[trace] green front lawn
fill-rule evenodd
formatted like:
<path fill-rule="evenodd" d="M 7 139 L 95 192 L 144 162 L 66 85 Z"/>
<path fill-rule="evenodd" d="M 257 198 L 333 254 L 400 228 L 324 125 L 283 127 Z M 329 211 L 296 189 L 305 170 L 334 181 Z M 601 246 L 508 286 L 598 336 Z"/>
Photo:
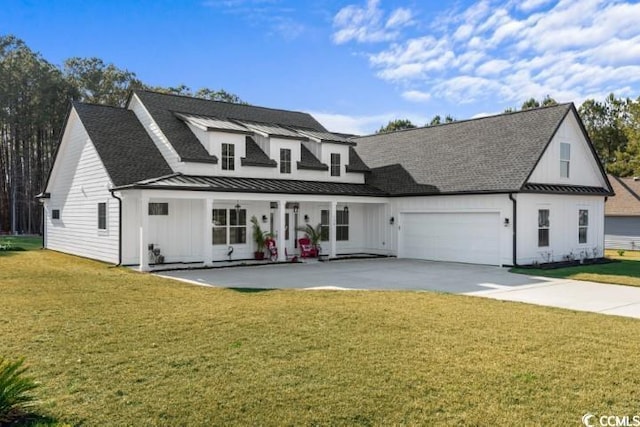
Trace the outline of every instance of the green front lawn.
<path fill-rule="evenodd" d="M 193 286 L 49 251 L 36 250 L 0 258 L 0 353 L 10 358 L 25 356 L 34 376 L 41 382 L 39 414 L 62 423 L 96 425 L 417 425 L 448 424 L 479 425 L 578 425 L 585 412 L 597 414 L 634 414 L 640 406 L 640 378 L 637 374 L 639 321 L 632 319 L 445 294 L 413 292 L 264 291 L 254 292 Z"/>
<path fill-rule="evenodd" d="M 12 252 L 16 250 L 30 250 L 37 249 L 42 247 L 42 236 L 22 236 L 0 235 L 0 256 L 6 254 L 5 249 L 9 249 L 9 252 Z"/>
<path fill-rule="evenodd" d="M 553 269 L 513 268 L 509 271 L 534 276 L 539 276 L 570 279 L 634 286 L 640 286 L 640 258 L 634 256 L 636 252 L 630 251 L 625 253 L 625 256 L 614 256 L 608 250 L 606 255 L 619 261 L 606 264 L 584 265 Z"/>

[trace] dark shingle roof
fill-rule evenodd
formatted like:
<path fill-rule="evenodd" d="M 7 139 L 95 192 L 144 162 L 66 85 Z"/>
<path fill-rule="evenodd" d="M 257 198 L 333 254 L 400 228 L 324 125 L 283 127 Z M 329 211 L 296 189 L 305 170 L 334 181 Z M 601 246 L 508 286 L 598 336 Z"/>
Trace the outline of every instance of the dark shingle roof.
<path fill-rule="evenodd" d="M 252 137 L 246 135 L 246 155 L 241 161 L 242 166 L 274 167 L 278 166 L 277 165 L 276 161 L 269 158 Z"/>
<path fill-rule="evenodd" d="M 193 176 L 178 174 L 161 178 L 148 180 L 127 186 L 124 188 L 165 189 L 200 191 L 258 193 L 299 194 L 370 196 L 386 196 L 387 194 L 381 190 L 365 184 L 296 180 L 229 177 L 211 176 Z"/>
<path fill-rule="evenodd" d="M 353 147 L 349 147 L 349 161 L 345 171 L 349 172 L 369 172 L 370 168 L 364 163 Z"/>
<path fill-rule="evenodd" d="M 565 116 L 576 108 L 571 104 L 562 104 L 557 106 L 547 107 L 457 122 L 435 126 L 374 135 L 353 139 L 357 143 L 356 150 L 364 162 L 377 173 L 385 171 L 387 179 L 394 179 L 388 173 L 388 169 L 376 169 L 391 165 L 401 165 L 415 183 L 409 186 L 408 190 L 401 187 L 407 176 L 394 183 L 399 186 L 392 193 L 417 193 L 415 185 L 425 185 L 439 193 L 519 191 L 525 183 Z M 382 181 L 373 176 L 373 181 Z"/>
<path fill-rule="evenodd" d="M 233 119 L 237 120 L 303 128 L 324 132 L 326 129 L 310 115 L 306 113 L 273 109 L 240 104 L 229 103 L 147 91 L 135 91 L 134 94 L 138 96 L 157 124 L 182 159 L 192 161 L 210 161 L 211 157 L 206 150 L 184 122 L 173 113 L 184 113 L 212 117 L 224 120 Z"/>
<path fill-rule="evenodd" d="M 308 148 L 301 144 L 301 161 L 297 162 L 297 169 L 314 170 L 318 170 L 323 171 L 328 170 L 328 166 L 320 161 Z"/>
<path fill-rule="evenodd" d="M 143 127 L 133 112 L 125 109 L 106 106 L 78 103 L 73 103 L 73 107 L 79 115 L 80 119 L 99 155 L 114 185 L 119 186 L 155 177 L 171 174 L 172 171 Z"/>

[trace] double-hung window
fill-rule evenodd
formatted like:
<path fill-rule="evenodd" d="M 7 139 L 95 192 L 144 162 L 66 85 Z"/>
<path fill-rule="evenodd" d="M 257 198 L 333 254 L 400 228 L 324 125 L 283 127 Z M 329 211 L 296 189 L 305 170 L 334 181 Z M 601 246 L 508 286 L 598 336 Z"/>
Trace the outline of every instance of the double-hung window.
<path fill-rule="evenodd" d="M 336 210 L 336 241 L 349 241 L 349 212 L 345 210 Z"/>
<path fill-rule="evenodd" d="M 242 244 L 246 243 L 246 209 L 213 209 L 212 215 L 213 223 L 212 239 L 213 245 Z"/>
<path fill-rule="evenodd" d="M 589 220 L 588 217 L 589 211 L 585 209 L 580 209 L 578 213 L 578 244 L 586 244 L 588 239 L 587 240 L 588 230 L 588 224 Z"/>
<path fill-rule="evenodd" d="M 340 162 L 340 154 L 338 153 L 331 153 L 330 162 L 330 175 L 333 176 L 340 176 L 341 171 Z"/>
<path fill-rule="evenodd" d="M 349 241 L 349 215 L 348 211 L 340 210 L 336 210 L 336 241 Z M 321 210 L 321 241 L 328 241 L 330 232 L 329 210 Z"/>
<path fill-rule="evenodd" d="M 571 145 L 568 143 L 560 143 L 560 176 L 564 178 L 569 178 L 570 170 L 570 151 Z"/>
<path fill-rule="evenodd" d="M 235 148 L 234 144 L 226 143 L 222 143 L 222 170 L 235 170 Z"/>
<path fill-rule="evenodd" d="M 107 220 L 106 203 L 104 202 L 100 202 L 102 203 L 98 203 L 97 209 L 98 223 L 98 229 L 101 230 L 106 230 L 107 228 Z"/>
<path fill-rule="evenodd" d="M 549 245 L 550 218 L 550 213 L 549 209 L 538 209 L 538 247 L 548 247 Z"/>
<path fill-rule="evenodd" d="M 290 174 L 291 172 L 291 151 L 292 150 L 284 148 L 280 149 L 280 173 L 286 174 Z"/>

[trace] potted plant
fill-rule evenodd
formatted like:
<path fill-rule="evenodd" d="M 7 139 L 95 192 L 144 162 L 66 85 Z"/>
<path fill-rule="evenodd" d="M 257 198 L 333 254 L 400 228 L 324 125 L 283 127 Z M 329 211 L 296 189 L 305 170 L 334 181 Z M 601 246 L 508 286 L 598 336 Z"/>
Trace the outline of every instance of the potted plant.
<path fill-rule="evenodd" d="M 256 260 L 264 260 L 264 254 L 265 240 L 272 234 L 267 231 L 262 231 L 258 220 L 255 215 L 251 217 L 252 229 L 252 233 L 253 239 L 256 245 L 256 251 L 254 252 L 254 256 Z"/>
<path fill-rule="evenodd" d="M 305 233 L 306 237 L 310 240 L 311 246 L 314 248 L 316 256 L 320 256 L 320 243 L 322 235 L 321 234 L 321 229 L 322 227 L 320 223 L 314 228 L 312 225 L 308 224 L 305 226 L 298 227 L 298 230 Z"/>

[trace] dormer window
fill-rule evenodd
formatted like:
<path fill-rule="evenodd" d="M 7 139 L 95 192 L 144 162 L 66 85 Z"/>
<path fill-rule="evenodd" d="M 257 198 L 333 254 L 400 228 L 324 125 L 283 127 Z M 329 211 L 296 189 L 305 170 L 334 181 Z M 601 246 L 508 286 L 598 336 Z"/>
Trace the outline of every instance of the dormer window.
<path fill-rule="evenodd" d="M 331 153 L 330 175 L 333 176 L 340 176 L 340 154 L 338 153 Z"/>
<path fill-rule="evenodd" d="M 286 174 L 290 174 L 291 172 L 291 150 L 282 148 L 281 150 L 280 148 L 280 173 Z"/>
<path fill-rule="evenodd" d="M 222 170 L 235 170 L 235 161 L 234 163 L 235 155 L 235 148 L 234 144 L 224 143 L 222 145 Z"/>
<path fill-rule="evenodd" d="M 569 143 L 560 143 L 560 176 L 563 178 L 569 178 L 570 164 L 570 149 L 571 147 Z"/>

